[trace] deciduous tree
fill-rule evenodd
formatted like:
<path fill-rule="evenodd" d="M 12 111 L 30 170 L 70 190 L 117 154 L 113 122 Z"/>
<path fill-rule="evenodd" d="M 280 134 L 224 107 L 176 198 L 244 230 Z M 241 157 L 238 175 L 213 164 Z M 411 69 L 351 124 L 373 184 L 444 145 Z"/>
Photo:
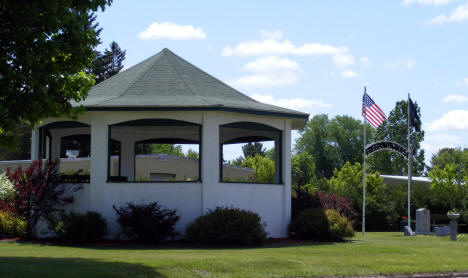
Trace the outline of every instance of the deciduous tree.
<path fill-rule="evenodd" d="M 394 109 L 390 113 L 387 120 L 377 129 L 374 140 L 377 141 L 392 141 L 407 147 L 408 126 L 407 123 L 408 119 L 407 110 L 407 101 L 403 100 L 397 102 Z M 383 174 L 402 175 L 407 175 L 407 160 L 397 153 L 389 151 L 380 151 L 371 155 L 368 160 L 367 160 L 371 170 L 378 171 Z M 423 175 L 425 167 L 424 160 L 424 150 L 421 149 L 421 143 L 424 138 L 424 131 L 421 130 L 421 122 L 419 121 L 416 127 L 410 126 L 412 137 L 414 158 L 413 159 L 413 175 Z M 421 118 L 420 108 L 416 102 L 415 105 L 419 118 Z"/>
<path fill-rule="evenodd" d="M 0 137 L 2 144 L 15 142 L 15 132 L 22 122 L 32 126 L 44 118 L 62 115 L 74 118 L 79 110 L 73 108 L 70 101 L 81 101 L 86 97 L 87 92 L 94 82 L 92 76 L 84 73 L 85 67 L 89 66 L 94 55 L 93 50 L 99 42 L 98 38 L 100 30 L 95 22 L 95 14 L 99 9 L 103 10 L 113 0 L 63 1 L 27 1 L 5 0 L 0 2 Z"/>

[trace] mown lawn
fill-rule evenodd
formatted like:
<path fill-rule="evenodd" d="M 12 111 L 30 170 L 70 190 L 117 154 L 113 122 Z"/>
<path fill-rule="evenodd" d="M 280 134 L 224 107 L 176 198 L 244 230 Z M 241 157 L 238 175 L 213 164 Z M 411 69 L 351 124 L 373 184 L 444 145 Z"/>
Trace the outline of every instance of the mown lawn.
<path fill-rule="evenodd" d="M 113 248 L 109 247 L 70 247 L 23 243 L 0 242 L 0 277 L 152 277 L 306 277 L 310 276 L 387 274 L 398 273 L 468 271 L 468 235 L 460 235 L 458 242 L 451 242 L 447 237 L 443 238 L 427 236 L 405 237 L 400 233 L 369 233 L 364 236 L 359 234 L 349 242 L 337 243 L 303 244 L 305 245 L 254 248 L 221 248 L 217 249 L 138 247 Z"/>

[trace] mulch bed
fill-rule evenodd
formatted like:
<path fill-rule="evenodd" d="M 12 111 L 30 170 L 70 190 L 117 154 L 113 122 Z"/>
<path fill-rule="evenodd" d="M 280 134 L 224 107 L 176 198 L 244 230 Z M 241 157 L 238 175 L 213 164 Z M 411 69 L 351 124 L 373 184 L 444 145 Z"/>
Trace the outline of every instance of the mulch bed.
<path fill-rule="evenodd" d="M 144 244 L 129 240 L 103 240 L 96 242 L 84 244 L 76 244 L 64 242 L 55 238 L 26 239 L 16 238 L 5 238 L 0 240 L 0 242 L 8 242 L 29 243 L 45 245 L 71 246 L 78 247 L 102 247 L 121 248 L 138 247 L 149 248 L 153 247 L 158 248 L 207 248 L 182 240 L 174 240 L 165 242 L 158 244 Z M 321 240 L 303 240 L 288 238 L 268 238 L 264 244 L 259 247 L 278 247 L 285 246 L 308 245 L 333 243 Z M 213 248 L 239 248 L 235 246 L 221 246 L 218 245 L 209 247 Z"/>

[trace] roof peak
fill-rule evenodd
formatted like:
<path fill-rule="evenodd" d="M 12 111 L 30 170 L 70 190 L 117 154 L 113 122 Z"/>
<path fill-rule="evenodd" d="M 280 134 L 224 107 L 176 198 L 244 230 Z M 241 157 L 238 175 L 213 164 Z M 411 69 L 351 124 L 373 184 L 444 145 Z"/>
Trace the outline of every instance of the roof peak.
<path fill-rule="evenodd" d="M 267 104 L 261 103 L 245 95 L 205 72 L 176 54 L 167 48 L 163 48 L 160 52 L 121 72 L 91 88 L 86 99 L 77 105 L 81 104 L 88 110 L 127 108 L 131 110 L 148 109 L 167 109 L 190 108 L 202 110 L 208 110 L 221 107 L 245 113 L 264 114 L 307 119 L 308 114 Z"/>

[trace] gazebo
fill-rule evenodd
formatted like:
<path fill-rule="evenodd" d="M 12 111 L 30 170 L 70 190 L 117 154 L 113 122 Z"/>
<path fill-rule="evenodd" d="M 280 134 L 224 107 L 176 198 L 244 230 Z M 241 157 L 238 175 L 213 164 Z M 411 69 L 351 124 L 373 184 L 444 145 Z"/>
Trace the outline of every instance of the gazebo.
<path fill-rule="evenodd" d="M 157 201 L 163 206 L 177 210 L 181 218 L 176 227 L 177 231 L 183 234 L 186 226 L 203 213 L 218 206 L 232 206 L 258 213 L 266 224 L 266 230 L 271 237 L 286 237 L 291 215 L 291 130 L 302 128 L 308 119 L 308 114 L 255 101 L 194 66 L 167 49 L 163 50 L 155 55 L 93 87 L 85 101 L 72 105 L 85 107 L 85 112 L 75 120 L 66 118 L 49 118 L 33 129 L 31 149 L 32 159 L 65 159 L 78 144 L 82 153 L 75 155 L 90 163 L 88 177 L 77 181 L 83 183 L 83 189 L 75 193 L 75 201 L 69 209 L 81 212 L 92 210 L 99 212 L 106 218 L 111 235 L 119 231 L 112 205 L 120 206 L 127 202 L 144 203 Z M 269 141 L 274 147 L 274 180 L 259 182 L 251 178 L 234 178 L 230 176 L 223 155 L 223 150 L 227 145 Z M 189 161 L 198 168 L 197 174 L 183 174 L 189 159 L 180 159 L 171 164 L 174 169 L 168 169 L 163 162 L 172 161 L 164 154 L 154 155 L 158 164 L 151 165 L 147 162 L 136 162 L 138 147 L 146 144 L 179 144 L 193 147 L 198 156 Z M 139 177 L 137 167 L 149 167 L 148 176 Z"/>

